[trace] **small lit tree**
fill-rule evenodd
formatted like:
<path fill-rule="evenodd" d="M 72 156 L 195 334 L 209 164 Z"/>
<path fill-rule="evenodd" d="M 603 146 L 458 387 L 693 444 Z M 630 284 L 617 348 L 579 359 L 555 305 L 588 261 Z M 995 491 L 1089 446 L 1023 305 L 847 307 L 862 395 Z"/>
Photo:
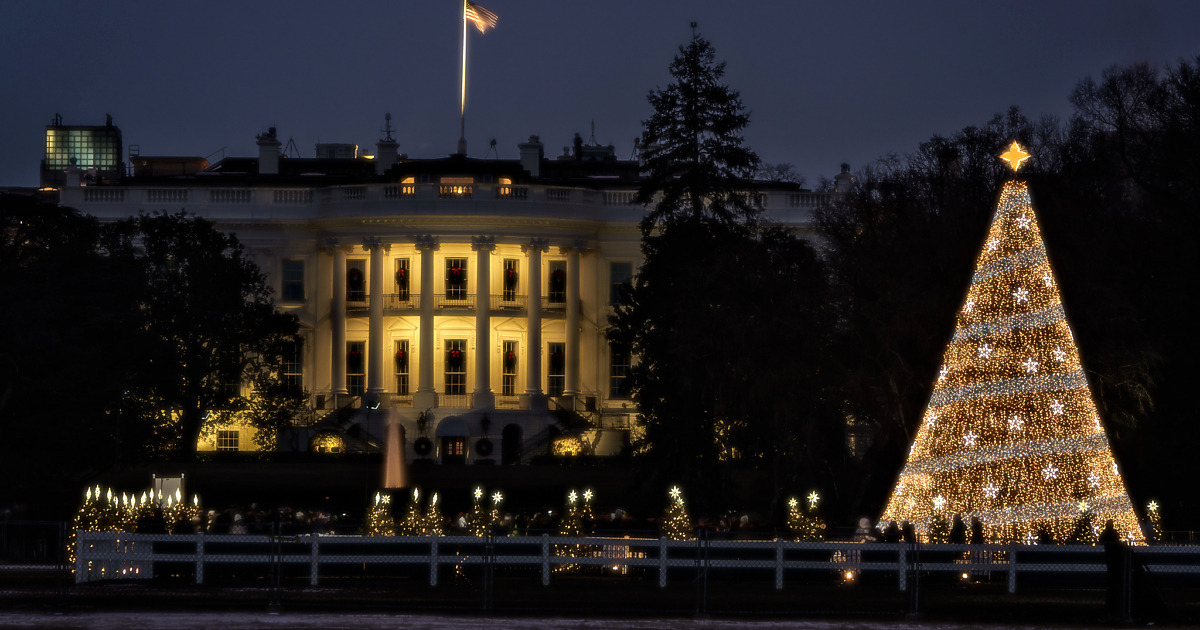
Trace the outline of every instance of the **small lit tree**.
<path fill-rule="evenodd" d="M 814 491 L 808 495 L 808 511 L 801 507 L 799 500 L 793 496 L 788 500 L 788 526 L 794 540 L 811 542 L 822 540 L 825 527 L 823 520 L 818 509 L 819 495 Z"/>
<path fill-rule="evenodd" d="M 1086 501 L 1080 501 L 1078 505 L 1079 514 L 1077 518 L 1069 541 L 1073 544 L 1088 545 L 1097 545 L 1098 539 L 1092 509 Z"/>
<path fill-rule="evenodd" d="M 576 490 L 572 489 L 568 492 L 566 505 L 559 521 L 557 533 L 563 537 L 577 537 L 583 535 L 582 526 L 582 512 L 578 505 L 579 497 Z M 581 545 L 575 544 L 560 544 L 555 546 L 555 556 L 560 557 L 575 557 L 580 555 Z M 555 572 L 573 572 L 579 569 L 579 564 L 560 564 L 555 567 Z"/>
<path fill-rule="evenodd" d="M 424 518 L 421 524 L 422 536 L 440 536 L 444 535 L 444 519 L 438 501 L 438 495 L 435 491 L 431 496 Z"/>
<path fill-rule="evenodd" d="M 366 518 L 366 535 L 371 537 L 392 536 L 395 532 L 395 521 L 390 511 L 391 501 L 390 495 L 377 492 L 373 505 L 369 508 Z"/>
<path fill-rule="evenodd" d="M 1154 544 L 1160 544 L 1163 542 L 1163 530 L 1159 506 L 1156 501 L 1152 500 L 1147 504 L 1146 511 Z"/>
<path fill-rule="evenodd" d="M 402 536 L 418 536 L 423 535 L 423 519 L 420 507 L 419 492 L 419 488 L 415 487 L 411 495 L 410 501 L 403 519 L 398 527 L 398 533 Z"/>
<path fill-rule="evenodd" d="M 491 521 L 489 513 L 485 510 L 483 501 L 485 492 L 481 486 L 477 486 L 473 492 L 473 506 L 467 517 L 467 527 L 469 535 L 477 537 L 483 537 L 487 535 L 490 529 Z"/>
<path fill-rule="evenodd" d="M 677 486 L 672 486 L 669 492 L 669 503 L 661 518 L 660 527 L 661 536 L 673 540 L 687 540 L 692 538 L 692 520 L 686 509 L 682 490 Z"/>

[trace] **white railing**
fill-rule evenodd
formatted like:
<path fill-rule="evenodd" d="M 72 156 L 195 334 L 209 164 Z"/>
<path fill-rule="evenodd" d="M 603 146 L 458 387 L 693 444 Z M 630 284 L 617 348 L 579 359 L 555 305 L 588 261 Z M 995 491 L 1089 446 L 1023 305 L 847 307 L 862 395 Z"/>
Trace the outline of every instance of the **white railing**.
<path fill-rule="evenodd" d="M 146 192 L 146 199 L 148 203 L 186 203 L 188 199 L 188 189 L 148 189 Z"/>
<path fill-rule="evenodd" d="M 95 186 L 62 189 L 60 203 L 88 212 L 91 204 L 99 206 L 92 211 L 99 215 L 135 213 L 144 204 L 177 204 L 192 212 L 209 213 L 219 219 L 222 213 L 234 211 L 238 217 L 248 210 L 256 216 L 299 218 L 318 216 L 324 213 L 353 214 L 401 213 L 410 210 L 428 212 L 428 204 L 476 204 L 481 200 L 491 200 L 518 213 L 527 210 L 537 214 L 575 213 L 579 207 L 598 207 L 619 215 L 620 220 L 630 219 L 623 209 L 641 212 L 642 208 L 635 203 L 636 192 L 631 190 L 594 190 L 568 187 L 495 184 L 430 184 L 375 184 L 346 186 L 213 188 Z M 769 208 L 774 220 L 801 225 L 811 223 L 811 210 L 829 204 L 837 195 L 832 193 L 769 191 L 759 194 L 763 208 Z M 113 208 L 118 203 L 131 207 Z"/>
<path fill-rule="evenodd" d="M 498 537 L 374 537 L 331 535 L 269 536 L 263 535 L 137 534 L 80 531 L 77 536 L 75 574 L 76 583 L 100 580 L 152 578 L 157 563 L 192 564 L 195 583 L 202 585 L 206 566 L 237 564 L 269 565 L 276 564 L 308 565 L 310 584 L 317 586 L 322 565 L 428 565 L 430 585 L 437 585 L 439 565 L 523 566 L 540 568 L 543 585 L 548 585 L 554 565 L 601 566 L 621 575 L 631 568 L 657 570 L 659 587 L 666 587 L 670 569 L 736 569 L 773 575 L 775 589 L 783 589 L 785 572 L 828 572 L 851 580 L 864 573 L 894 573 L 899 590 L 906 590 L 911 573 L 955 573 L 969 579 L 994 574 L 1007 575 L 1008 591 L 1015 594 L 1018 574 L 1051 573 L 1107 573 L 1106 552 L 1104 546 L 993 544 L 988 545 L 830 542 L 790 542 L 782 540 L 675 540 L 645 538 L 530 536 Z M 1155 574 L 1200 574 L 1200 547 L 1132 547 L 1133 559 Z M 167 551 L 157 551 L 155 543 L 170 543 Z M 220 552 L 206 551 L 207 544 L 219 546 Z M 365 545 L 374 549 L 364 554 Z"/>

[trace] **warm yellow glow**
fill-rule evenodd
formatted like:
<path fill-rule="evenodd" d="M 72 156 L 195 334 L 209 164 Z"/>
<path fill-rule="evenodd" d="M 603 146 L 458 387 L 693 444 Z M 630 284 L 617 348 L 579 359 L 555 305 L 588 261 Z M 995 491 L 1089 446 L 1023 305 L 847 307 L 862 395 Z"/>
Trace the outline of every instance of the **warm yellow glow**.
<path fill-rule="evenodd" d="M 1090 391 L 1025 183 L 1009 181 L 1004 187 L 951 340 L 946 349 L 923 420 L 881 520 L 913 523 L 921 537 L 930 537 L 934 525 L 960 515 L 966 523 L 977 517 L 983 524 L 985 537 L 992 541 L 1019 540 L 1044 530 L 1060 542 L 1069 539 L 1084 504 L 1099 527 L 1110 519 L 1121 537 L 1142 542 L 1143 538 Z"/>
<path fill-rule="evenodd" d="M 1015 173 L 1025 160 L 1031 156 L 1014 140 L 1006 153 L 999 155 L 1000 158 L 1008 162 Z"/>

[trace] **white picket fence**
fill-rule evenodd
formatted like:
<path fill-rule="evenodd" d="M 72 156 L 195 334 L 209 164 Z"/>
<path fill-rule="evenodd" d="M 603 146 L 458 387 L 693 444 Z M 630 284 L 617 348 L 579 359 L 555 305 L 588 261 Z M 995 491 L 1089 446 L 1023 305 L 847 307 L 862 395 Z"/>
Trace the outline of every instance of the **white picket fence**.
<path fill-rule="evenodd" d="M 910 573 L 956 573 L 969 580 L 1006 573 L 1009 593 L 1015 593 L 1018 575 L 1043 573 L 1107 573 L 1104 547 L 1063 545 L 1044 546 L 1015 544 L 989 545 L 827 542 L 791 542 L 780 540 L 676 540 L 641 538 L 531 536 L 527 537 L 374 537 L 331 535 L 288 536 L 184 534 L 136 534 L 80 531 L 77 538 L 75 583 L 120 579 L 150 579 L 163 564 L 194 566 L 194 583 L 203 584 L 206 566 L 227 565 L 309 565 L 309 584 L 318 585 L 322 567 L 341 565 L 381 566 L 394 565 L 424 565 L 429 567 L 429 585 L 437 585 L 440 566 L 540 567 L 543 586 L 549 584 L 554 567 L 561 565 L 597 566 L 620 575 L 635 567 L 658 572 L 658 585 L 665 588 L 670 569 L 713 570 L 736 570 L 774 577 L 775 589 L 783 589 L 785 574 L 821 572 L 852 580 L 865 573 L 894 574 L 900 591 L 906 590 Z M 1182 546 L 1133 547 L 1133 559 L 1155 574 L 1200 573 L 1200 547 Z M 579 545 L 573 555 L 558 555 L 556 546 Z"/>

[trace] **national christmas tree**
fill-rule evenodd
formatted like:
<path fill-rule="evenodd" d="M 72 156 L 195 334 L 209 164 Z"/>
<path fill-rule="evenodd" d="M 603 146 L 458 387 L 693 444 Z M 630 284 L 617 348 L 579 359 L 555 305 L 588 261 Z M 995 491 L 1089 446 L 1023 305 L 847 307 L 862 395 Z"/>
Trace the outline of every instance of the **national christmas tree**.
<path fill-rule="evenodd" d="M 1075 528 L 1080 502 L 1086 502 L 1098 526 L 1111 519 L 1122 540 L 1142 542 L 1137 520 L 1092 397 L 1025 182 L 1016 179 L 1005 182 L 986 240 L 976 262 L 974 274 L 915 439 L 880 521 L 910 521 L 925 539 L 933 523 L 960 517 L 981 519 L 987 540 L 1032 540 L 1039 531 L 1061 541 L 1069 538 Z M 1016 170 L 1028 156 L 1015 141 L 1002 157 Z"/>

